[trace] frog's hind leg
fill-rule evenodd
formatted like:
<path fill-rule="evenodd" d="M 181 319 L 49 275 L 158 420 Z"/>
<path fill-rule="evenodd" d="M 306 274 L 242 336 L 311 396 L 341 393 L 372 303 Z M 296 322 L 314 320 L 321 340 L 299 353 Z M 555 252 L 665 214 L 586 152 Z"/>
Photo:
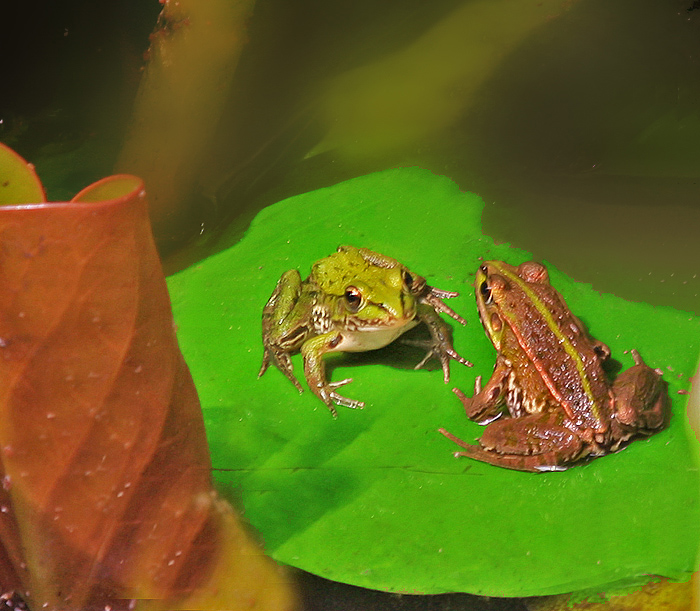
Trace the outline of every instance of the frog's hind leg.
<path fill-rule="evenodd" d="M 645 364 L 641 356 L 637 351 L 633 349 L 632 354 L 636 364 L 620 374 L 616 379 L 613 385 L 613 395 L 615 399 L 615 422 L 616 426 L 613 430 L 613 436 L 622 442 L 635 435 L 650 435 L 667 425 L 671 416 L 670 401 L 668 394 L 668 385 L 662 378 L 662 372 L 651 368 Z"/>
<path fill-rule="evenodd" d="M 505 468 L 533 472 L 562 470 L 583 456 L 584 445 L 581 439 L 573 432 L 559 423 L 558 414 L 530 414 L 517 418 L 508 418 L 492 422 L 486 427 L 478 445 L 469 444 L 440 428 L 440 432 L 464 449 L 460 452 L 456 452 L 454 456 L 463 456 Z"/>
<path fill-rule="evenodd" d="M 258 375 L 258 379 L 266 372 L 271 362 L 291 381 L 301 394 L 304 390 L 294 375 L 293 370 L 293 366 L 289 354 L 279 350 L 275 350 L 270 347 L 266 347 L 264 353 L 262 363 Z"/>
<path fill-rule="evenodd" d="M 453 453 L 457 457 L 466 457 L 489 464 L 500 467 L 514 470 L 530 472 L 559 471 L 566 470 L 568 466 L 556 465 L 556 457 L 552 454 L 525 455 L 505 454 L 500 454 L 493 450 L 487 450 L 477 445 L 464 444 L 465 451 Z"/>
<path fill-rule="evenodd" d="M 296 351 L 306 337 L 311 331 L 307 325 L 297 323 L 294 314 L 295 309 L 298 305 L 302 291 L 302 282 L 298 270 L 290 270 L 282 274 L 273 292 L 263 310 L 262 321 L 262 332 L 264 351 L 261 366 L 258 374 L 259 378 L 265 373 L 271 364 L 275 365 L 294 385 L 300 393 L 304 391 L 294 375 L 290 354 Z"/>

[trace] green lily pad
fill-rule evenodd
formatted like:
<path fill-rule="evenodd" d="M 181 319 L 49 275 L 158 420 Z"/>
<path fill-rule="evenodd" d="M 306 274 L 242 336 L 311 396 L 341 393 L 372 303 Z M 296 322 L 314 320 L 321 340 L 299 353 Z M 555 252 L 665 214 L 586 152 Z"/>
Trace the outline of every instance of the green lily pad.
<path fill-rule="evenodd" d="M 286 200 L 261 211 L 239 244 L 168 279 L 180 343 L 200 393 L 218 488 L 241 505 L 272 558 L 334 580 L 387 591 L 422 593 L 457 591 L 499 596 L 531 596 L 642 583 L 650 574 L 685 580 L 697 566 L 700 518 L 697 448 L 687 426 L 685 394 L 700 351 L 700 319 L 680 311 L 627 302 L 612 295 L 603 295 L 549 267 L 552 281 L 595 337 L 607 342 L 624 369 L 634 364 L 629 350 L 636 347 L 650 365 L 665 370 L 674 408 L 669 428 L 622 451 L 561 472 L 538 474 L 515 472 L 452 456 L 455 446 L 436 431 L 440 426 L 467 440 L 479 437 L 482 427 L 468 421 L 451 389 L 455 385 L 470 393 L 476 375 L 489 376 L 496 356 L 478 321 L 471 285 L 481 258 L 519 263 L 530 258 L 529 253 L 495 243 L 480 230 L 482 202 L 476 195 L 461 192 L 450 180 L 416 168 L 380 172 Z M 396 258 L 440 288 L 462 292 L 448 303 L 469 320 L 466 328 L 452 323 L 456 350 L 476 364 L 472 370 L 453 362 L 451 384 L 444 385 L 439 367 L 413 371 L 421 351 L 397 343 L 377 352 L 329 357 L 330 379 L 354 378 L 343 394 L 366 401 L 364 410 L 339 409 L 338 420 L 308 391 L 301 394 L 274 368 L 257 379 L 262 353 L 260 333 L 261 310 L 283 271 L 298 267 L 304 278 L 313 262 L 331 253 L 341 243 L 364 246 Z M 293 364 L 301 377 L 301 360 L 297 354 Z"/>

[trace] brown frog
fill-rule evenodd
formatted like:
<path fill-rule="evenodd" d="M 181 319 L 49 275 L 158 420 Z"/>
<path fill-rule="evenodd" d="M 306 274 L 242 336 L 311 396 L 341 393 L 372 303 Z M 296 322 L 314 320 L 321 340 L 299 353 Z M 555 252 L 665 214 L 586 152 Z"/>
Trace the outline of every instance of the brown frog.
<path fill-rule="evenodd" d="M 601 366 L 611 353 L 606 345 L 590 337 L 583 325 L 571 312 L 561 296 L 550 284 L 547 269 L 539 263 L 527 262 L 515 267 L 503 262 L 491 261 L 480 266 L 475 278 L 475 292 L 480 319 L 498 354 L 493 374 L 483 389 L 479 377 L 475 384 L 475 395 L 469 398 L 455 388 L 469 418 L 487 426 L 477 445 L 471 445 L 442 429 L 441 433 L 465 449 L 456 454 L 506 468 L 532 472 L 562 470 L 584 458 L 601 456 L 617 450 L 634 437 L 650 435 L 664 427 L 670 415 L 670 403 L 667 386 L 659 371 L 648 367 L 636 351 L 631 351 L 636 365 L 621 373 L 612 384 Z"/>

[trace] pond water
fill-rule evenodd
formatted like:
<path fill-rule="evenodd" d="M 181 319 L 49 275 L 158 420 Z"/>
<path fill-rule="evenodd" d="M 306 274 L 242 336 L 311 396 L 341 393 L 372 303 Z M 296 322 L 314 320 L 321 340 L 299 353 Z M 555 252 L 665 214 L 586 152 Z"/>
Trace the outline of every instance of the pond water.
<path fill-rule="evenodd" d="M 448 176 L 485 199 L 484 227 L 495 239 L 523 247 L 597 289 L 632 299 L 698 312 L 700 308 L 699 204 L 700 178 L 700 9 L 691 1 L 590 1 L 510 4 L 468 1 L 295 3 L 294 8 L 280 0 L 258 3 L 249 24 L 249 37 L 206 164 L 191 199 L 197 213 L 184 216 L 175 234 L 158 236 L 168 254 L 204 229 L 208 245 L 173 263 L 173 268 L 237 239 L 256 210 L 279 199 L 389 166 L 418 165 Z M 38 19 L 15 6 L 17 29 L 2 41 L 17 60 L 7 74 L 0 137 L 38 165 L 50 194 L 60 199 L 111 168 L 123 137 L 157 8 L 130 1 L 120 13 L 78 2 L 64 2 Z"/>
<path fill-rule="evenodd" d="M 223 201 L 250 202 L 253 207 L 374 170 L 403 165 L 418 165 L 455 179 L 464 190 L 479 193 L 485 201 L 484 227 L 495 239 L 523 247 L 597 289 L 631 299 L 698 312 L 700 308 L 700 202 L 700 11 L 683 2 L 592 1 L 546 7 L 551 14 L 526 32 L 513 32 L 512 21 L 526 18 L 507 4 L 493 8 L 493 14 L 477 10 L 479 3 L 439 3 L 398 8 L 390 4 L 363 22 L 297 22 L 305 36 L 281 35 L 272 51 L 256 53 L 256 28 L 260 28 L 260 47 L 269 43 L 270 30 L 280 35 L 273 9 L 252 26 L 250 55 L 242 57 L 241 80 L 232 99 L 235 151 L 242 164 L 217 186 Z M 232 156 L 219 156 L 225 167 Z"/>

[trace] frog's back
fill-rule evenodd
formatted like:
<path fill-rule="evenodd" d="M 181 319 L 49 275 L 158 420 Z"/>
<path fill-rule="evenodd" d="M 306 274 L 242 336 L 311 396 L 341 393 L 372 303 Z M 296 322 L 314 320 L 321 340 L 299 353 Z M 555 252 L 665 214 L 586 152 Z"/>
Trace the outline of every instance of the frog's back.
<path fill-rule="evenodd" d="M 520 323 L 514 326 L 512 319 L 507 321 L 520 346 L 557 402 L 561 404 L 569 417 L 575 422 L 595 428 L 602 428 L 606 418 L 600 411 L 609 409 L 609 385 L 594 346 L 587 333 L 570 313 L 558 292 L 549 285 L 527 283 L 526 287 L 514 287 L 509 292 L 503 310 L 519 311 Z"/>

